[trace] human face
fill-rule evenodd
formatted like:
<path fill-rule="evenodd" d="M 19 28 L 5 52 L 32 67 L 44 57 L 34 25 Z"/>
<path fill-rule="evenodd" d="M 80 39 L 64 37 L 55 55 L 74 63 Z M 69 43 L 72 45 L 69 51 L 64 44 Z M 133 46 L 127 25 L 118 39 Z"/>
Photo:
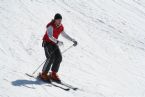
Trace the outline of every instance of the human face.
<path fill-rule="evenodd" d="M 62 19 L 56 19 L 55 22 L 55 23 L 58 27 L 61 23 Z"/>

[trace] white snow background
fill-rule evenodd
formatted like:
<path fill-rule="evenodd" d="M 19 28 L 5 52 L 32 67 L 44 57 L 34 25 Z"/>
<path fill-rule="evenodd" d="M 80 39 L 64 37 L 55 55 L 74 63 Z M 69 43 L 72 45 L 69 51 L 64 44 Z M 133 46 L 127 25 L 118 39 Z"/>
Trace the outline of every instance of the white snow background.
<path fill-rule="evenodd" d="M 0 97 L 145 97 L 145 0 L 0 0 Z M 55 87 L 51 87 L 46 84 L 39 85 L 36 80 L 25 75 L 25 73 L 31 73 L 45 60 L 45 56 L 43 48 L 41 47 L 42 39 L 46 29 L 45 27 L 48 22 L 52 19 L 55 13 L 61 13 L 63 17 L 63 24 L 67 33 L 78 41 L 78 46 L 70 49 L 63 54 L 63 60 L 59 72 L 60 78 L 66 82 L 70 84 L 79 88 L 79 90 L 75 91 L 71 90 L 68 92 Z M 62 37 L 58 38 L 64 42 L 64 46 L 60 47 L 61 51 L 73 44 Z M 41 67 L 35 75 L 41 72 L 42 67 Z"/>

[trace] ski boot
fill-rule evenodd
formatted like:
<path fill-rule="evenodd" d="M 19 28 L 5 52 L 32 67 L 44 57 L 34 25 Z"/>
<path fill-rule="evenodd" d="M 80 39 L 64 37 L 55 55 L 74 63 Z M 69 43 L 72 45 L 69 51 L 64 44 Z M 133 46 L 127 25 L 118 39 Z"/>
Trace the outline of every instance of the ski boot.
<path fill-rule="evenodd" d="M 50 72 L 49 76 L 51 80 L 57 83 L 61 83 L 61 81 L 57 73 L 55 72 Z"/>
<path fill-rule="evenodd" d="M 38 78 L 43 81 L 46 82 L 51 83 L 51 79 L 50 78 L 47 74 L 49 73 L 47 72 L 41 72 L 43 73 L 39 73 Z"/>

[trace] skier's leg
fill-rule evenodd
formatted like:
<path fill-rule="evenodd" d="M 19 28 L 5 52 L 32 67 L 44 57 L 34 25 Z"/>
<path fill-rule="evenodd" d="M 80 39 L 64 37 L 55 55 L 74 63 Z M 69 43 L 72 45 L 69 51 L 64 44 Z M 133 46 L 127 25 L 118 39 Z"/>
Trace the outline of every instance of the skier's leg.
<path fill-rule="evenodd" d="M 39 74 L 39 77 L 43 80 L 50 81 L 50 76 L 49 78 L 48 73 L 49 71 L 54 58 L 54 53 L 53 55 L 54 50 L 52 44 L 45 44 L 44 49 L 46 57 L 47 58 L 42 70 L 42 73 Z"/>
<path fill-rule="evenodd" d="M 57 49 L 54 54 L 54 61 L 51 69 L 52 71 L 57 73 L 59 69 L 61 61 L 62 61 L 62 55 L 60 50 L 58 46 L 56 46 Z"/>
<path fill-rule="evenodd" d="M 59 71 L 60 64 L 62 60 L 62 56 L 59 48 L 58 47 L 57 45 L 57 49 L 54 54 L 54 59 L 53 64 L 51 69 L 52 71 L 50 74 L 51 80 L 55 81 L 59 83 L 61 83 L 61 81 L 58 75 L 57 76 L 58 69 Z"/>
<path fill-rule="evenodd" d="M 44 47 L 46 58 L 47 58 L 42 70 L 42 72 L 47 72 L 48 73 L 50 69 L 52 62 L 53 62 L 54 54 L 51 53 L 53 53 L 53 49 L 51 45 L 47 45 L 49 46 Z"/>

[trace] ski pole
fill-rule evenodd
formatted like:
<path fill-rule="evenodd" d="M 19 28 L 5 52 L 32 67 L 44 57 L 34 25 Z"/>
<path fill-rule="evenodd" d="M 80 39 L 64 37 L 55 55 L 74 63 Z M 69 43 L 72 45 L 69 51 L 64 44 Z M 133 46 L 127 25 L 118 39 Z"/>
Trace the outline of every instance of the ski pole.
<path fill-rule="evenodd" d="M 46 60 L 42 62 L 39 66 L 32 74 L 33 76 L 41 66 L 45 63 L 47 59 Z M 69 50 L 69 49 L 73 47 L 73 45 L 72 45 L 66 49 L 62 52 L 62 54 Z M 56 49 L 49 55 L 51 56 L 56 50 Z"/>
<path fill-rule="evenodd" d="M 46 60 L 42 62 L 40 66 L 39 64 L 39 67 L 31 74 L 34 75 L 37 71 L 46 61 Z"/>
<path fill-rule="evenodd" d="M 38 65 L 40 66 L 31 74 L 34 75 L 41 66 L 45 63 L 47 59 L 45 59 L 41 64 L 42 65 Z M 56 50 L 56 49 L 49 55 L 50 57 Z"/>
<path fill-rule="evenodd" d="M 69 49 L 73 47 L 73 45 L 70 46 L 62 52 L 62 54 L 69 50 Z"/>

